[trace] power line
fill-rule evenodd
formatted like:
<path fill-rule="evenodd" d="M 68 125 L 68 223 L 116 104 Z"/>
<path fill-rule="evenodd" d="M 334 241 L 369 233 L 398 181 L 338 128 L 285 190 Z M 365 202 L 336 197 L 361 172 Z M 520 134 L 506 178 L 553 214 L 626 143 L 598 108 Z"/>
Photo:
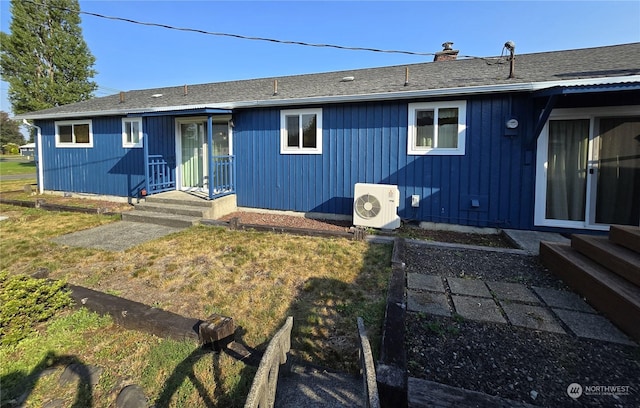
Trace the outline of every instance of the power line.
<path fill-rule="evenodd" d="M 316 43 L 310 43 L 301 41 L 285 40 L 263 37 L 249 36 L 238 34 L 219 32 L 215 32 L 192 28 L 184 27 L 179 27 L 167 24 L 150 22 L 145 22 L 123 17 L 109 16 L 103 14 L 78 10 L 74 10 L 64 7 L 57 6 L 49 4 L 41 4 L 31 0 L 22 0 L 38 6 L 53 8 L 75 13 L 82 14 L 104 19 L 119 21 L 145 26 L 162 28 L 172 30 L 215 36 L 227 37 L 246 40 L 259 41 L 283 44 L 322 48 L 329 48 L 353 51 L 364 51 L 382 53 L 400 54 L 418 56 L 435 56 L 435 53 L 430 53 L 401 50 L 391 50 L 367 47 L 355 47 L 332 44 Z M 487 61 L 494 61 L 494 59 L 464 55 L 458 55 L 462 58 L 475 59 L 479 59 Z"/>

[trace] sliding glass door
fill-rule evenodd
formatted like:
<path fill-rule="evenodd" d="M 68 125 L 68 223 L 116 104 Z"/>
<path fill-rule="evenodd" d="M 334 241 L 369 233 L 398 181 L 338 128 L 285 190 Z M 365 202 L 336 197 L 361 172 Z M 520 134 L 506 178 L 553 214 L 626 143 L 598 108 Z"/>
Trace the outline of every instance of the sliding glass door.
<path fill-rule="evenodd" d="M 585 114 L 581 115 L 575 110 L 570 110 L 567 115 L 552 115 L 539 139 L 535 221 L 536 225 L 576 228 L 606 229 L 611 224 L 640 226 L 640 116 L 603 116 Z"/>
<path fill-rule="evenodd" d="M 640 225 L 640 117 L 620 118 L 603 118 L 599 120 L 599 136 L 596 203 L 595 210 L 595 223 L 602 224 Z"/>

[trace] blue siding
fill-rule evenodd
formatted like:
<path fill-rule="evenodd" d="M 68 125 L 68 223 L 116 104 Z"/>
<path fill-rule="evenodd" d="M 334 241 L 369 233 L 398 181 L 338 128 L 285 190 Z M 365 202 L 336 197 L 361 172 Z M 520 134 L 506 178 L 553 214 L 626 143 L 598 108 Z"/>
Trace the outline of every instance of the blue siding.
<path fill-rule="evenodd" d="M 401 193 L 400 216 L 405 219 L 482 226 L 528 228 L 532 225 L 534 169 L 532 160 L 525 164 L 526 155 L 525 134 L 505 136 L 504 122 L 510 114 L 520 118 L 520 132 L 529 127 L 531 104 L 526 97 L 495 96 L 468 100 L 466 154 L 462 156 L 407 156 L 407 102 L 391 102 L 323 105 L 323 155 L 280 155 L 279 109 L 242 110 L 234 113 L 234 151 L 237 157 L 237 194 L 239 206 L 270 209 L 343 214 L 352 214 L 353 186 L 359 182 L 397 184 Z M 420 208 L 411 208 L 411 197 L 414 193 L 421 196 Z M 471 199 L 479 199 L 480 208 L 471 208 Z"/>
<path fill-rule="evenodd" d="M 92 119 L 93 148 L 55 148 L 55 121 L 44 121 L 37 123 L 42 129 L 44 152 L 44 189 L 48 190 L 128 197 L 137 197 L 144 186 L 144 152 L 142 148 L 122 148 L 122 133 L 121 117 L 101 117 Z M 149 143 L 149 154 L 161 154 L 175 164 L 175 140 L 174 117 L 149 117 L 143 119 L 144 143 Z"/>

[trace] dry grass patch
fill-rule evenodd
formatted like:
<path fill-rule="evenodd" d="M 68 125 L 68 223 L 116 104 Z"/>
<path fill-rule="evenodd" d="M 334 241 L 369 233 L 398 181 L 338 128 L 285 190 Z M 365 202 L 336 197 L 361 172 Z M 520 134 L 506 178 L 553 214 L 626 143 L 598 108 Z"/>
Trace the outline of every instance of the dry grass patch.
<path fill-rule="evenodd" d="M 185 315 L 200 318 L 216 313 L 233 317 L 239 327 L 235 338 L 250 347 L 263 348 L 288 315 L 294 315 L 293 354 L 297 357 L 323 366 L 355 372 L 357 368 L 357 337 L 356 316 L 363 316 L 374 343 L 374 350 L 378 346 L 390 269 L 391 247 L 341 239 L 314 238 L 258 232 L 230 231 L 221 228 L 195 227 L 133 248 L 124 252 L 114 252 L 60 246 L 49 241 L 51 237 L 113 221 L 100 215 L 68 214 L 4 207 L 3 212 L 11 217 L 2 223 L 3 233 L 0 248 L 3 254 L 0 267 L 12 273 L 31 274 L 45 267 L 52 278 L 57 278 Z M 172 401 L 195 403 L 202 397 L 197 384 L 186 381 L 174 387 L 166 383 L 180 380 L 173 374 L 178 365 L 187 370 L 194 368 L 204 376 L 200 381 L 208 386 L 216 384 L 210 401 L 226 401 L 222 406 L 230 406 L 243 399 L 255 370 L 224 355 L 214 365 L 216 369 L 212 371 L 212 357 L 189 346 L 172 346 L 177 356 L 166 363 L 156 362 L 156 368 L 147 369 L 151 362 L 131 355 L 120 363 L 114 357 L 107 364 L 115 364 L 119 373 L 142 369 L 144 388 L 161 400 L 169 395 Z M 114 341 L 108 355 L 126 355 L 135 343 Z M 149 353 L 158 352 L 151 346 Z M 99 349 L 92 354 L 100 356 Z"/>

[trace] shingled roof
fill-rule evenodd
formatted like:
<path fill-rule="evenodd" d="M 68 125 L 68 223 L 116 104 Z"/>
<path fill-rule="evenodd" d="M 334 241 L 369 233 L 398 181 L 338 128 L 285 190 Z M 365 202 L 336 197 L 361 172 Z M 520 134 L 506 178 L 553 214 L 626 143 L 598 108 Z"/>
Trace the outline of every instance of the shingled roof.
<path fill-rule="evenodd" d="M 509 62 L 507 57 L 464 59 L 344 71 L 211 83 L 194 85 L 180 86 L 127 91 L 121 95 L 117 94 L 21 115 L 17 118 L 36 119 L 134 114 L 139 113 L 197 109 L 229 109 L 258 106 L 278 106 L 349 101 L 401 99 L 496 92 L 533 91 L 557 86 L 598 85 L 629 83 L 640 83 L 640 43 L 562 51 L 515 55 L 515 78 L 509 78 Z M 277 79 L 277 93 L 274 93 L 274 84 Z M 405 83 L 407 68 L 409 81 Z"/>

